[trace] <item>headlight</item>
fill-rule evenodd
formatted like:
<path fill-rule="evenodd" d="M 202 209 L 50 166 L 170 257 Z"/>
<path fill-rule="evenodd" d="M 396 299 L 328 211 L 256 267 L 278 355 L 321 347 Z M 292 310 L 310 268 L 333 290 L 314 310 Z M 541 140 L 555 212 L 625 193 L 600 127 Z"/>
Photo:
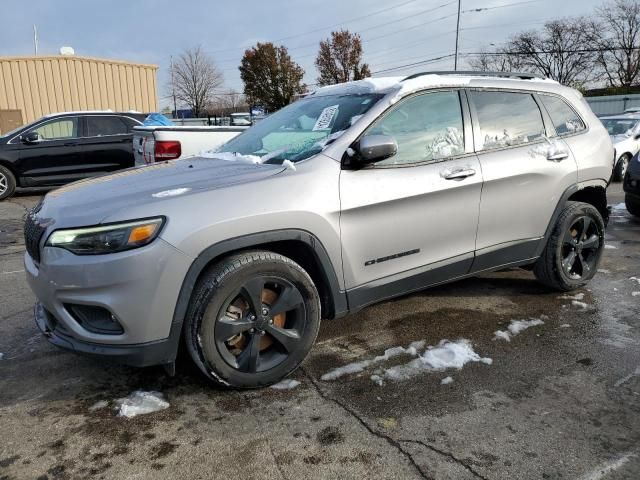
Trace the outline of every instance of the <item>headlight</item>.
<path fill-rule="evenodd" d="M 56 230 L 49 237 L 45 245 L 62 248 L 79 255 L 90 255 L 103 254 L 123 251 L 147 245 L 155 239 L 159 233 L 164 222 L 164 217 L 162 217 L 84 228 Z"/>

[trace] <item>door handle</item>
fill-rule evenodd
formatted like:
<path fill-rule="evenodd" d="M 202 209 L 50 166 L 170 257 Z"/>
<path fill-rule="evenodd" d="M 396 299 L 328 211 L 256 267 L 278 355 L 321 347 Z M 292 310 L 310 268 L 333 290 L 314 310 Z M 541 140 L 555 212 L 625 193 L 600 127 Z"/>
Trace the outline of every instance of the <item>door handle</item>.
<path fill-rule="evenodd" d="M 471 168 L 463 168 L 457 169 L 452 171 L 448 169 L 441 172 L 442 178 L 449 180 L 461 180 L 468 177 L 475 175 L 476 173 L 475 169 Z"/>
<path fill-rule="evenodd" d="M 568 158 L 569 156 L 568 152 L 564 151 L 559 151 L 555 152 L 551 152 L 547 154 L 547 160 L 557 162 L 559 162 Z"/>

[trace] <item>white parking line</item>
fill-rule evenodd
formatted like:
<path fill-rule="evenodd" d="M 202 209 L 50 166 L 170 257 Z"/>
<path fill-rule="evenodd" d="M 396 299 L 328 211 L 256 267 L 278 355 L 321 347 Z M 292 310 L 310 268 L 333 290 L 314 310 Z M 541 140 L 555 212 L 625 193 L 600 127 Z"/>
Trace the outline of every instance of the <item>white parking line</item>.
<path fill-rule="evenodd" d="M 0 272 L 0 274 L 5 275 L 20 273 L 24 273 L 26 271 L 24 270 L 18 270 L 14 271 Z"/>

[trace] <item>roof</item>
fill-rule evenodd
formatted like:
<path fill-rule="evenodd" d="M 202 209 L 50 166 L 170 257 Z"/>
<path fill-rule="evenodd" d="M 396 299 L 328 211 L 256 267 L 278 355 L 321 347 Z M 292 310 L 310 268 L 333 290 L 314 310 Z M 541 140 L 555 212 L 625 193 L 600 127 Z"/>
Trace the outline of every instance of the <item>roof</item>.
<path fill-rule="evenodd" d="M 380 93 L 384 94 L 396 91 L 396 96 L 400 97 L 419 90 L 442 87 L 477 86 L 490 86 L 508 88 L 514 88 L 552 90 L 563 87 L 557 82 L 553 80 L 521 74 L 482 72 L 425 72 L 405 77 L 375 77 L 323 87 L 316 90 L 312 95 L 334 95 Z"/>
<path fill-rule="evenodd" d="M 112 64 L 134 66 L 144 68 L 150 68 L 158 70 L 159 66 L 154 64 L 148 64 L 132 62 L 121 60 L 109 59 L 93 57 L 73 55 L 59 55 L 37 56 L 29 55 L 31 56 L 0 56 L 0 62 L 29 61 L 86 61 L 107 64 Z"/>

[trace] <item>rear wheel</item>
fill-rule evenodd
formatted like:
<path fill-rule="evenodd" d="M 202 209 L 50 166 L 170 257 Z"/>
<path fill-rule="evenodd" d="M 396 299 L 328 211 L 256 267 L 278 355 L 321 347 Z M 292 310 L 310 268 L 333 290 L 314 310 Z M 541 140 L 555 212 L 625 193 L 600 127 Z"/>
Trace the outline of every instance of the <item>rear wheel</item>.
<path fill-rule="evenodd" d="M 631 195 L 627 194 L 625 196 L 625 204 L 627 209 L 632 215 L 640 217 L 640 198 L 636 197 L 632 197 Z"/>
<path fill-rule="evenodd" d="M 622 181 L 624 177 L 631 159 L 631 155 L 626 154 L 621 156 L 615 166 L 613 174 L 613 181 Z"/>
<path fill-rule="evenodd" d="M 578 288 L 586 284 L 595 274 L 601 258 L 604 247 L 604 222 L 598 210 L 590 204 L 579 202 L 569 202 L 560 215 L 543 253 L 534 266 L 534 272 L 538 280 L 542 283 L 557 290 L 566 291 Z"/>
<path fill-rule="evenodd" d="M 12 196 L 15 191 L 16 185 L 16 181 L 15 177 L 11 171 L 7 168 L 1 165 L 0 166 L 0 200 L 2 200 L 11 196 Z"/>
<path fill-rule="evenodd" d="M 263 250 L 234 255 L 224 260 L 206 272 L 196 288 L 185 326 L 185 339 L 192 358 L 207 377 L 218 384 L 239 388 L 257 388 L 278 382 L 298 367 L 310 350 L 317 335 L 320 323 L 320 306 L 318 293 L 309 275 L 298 264 L 283 256 Z"/>

